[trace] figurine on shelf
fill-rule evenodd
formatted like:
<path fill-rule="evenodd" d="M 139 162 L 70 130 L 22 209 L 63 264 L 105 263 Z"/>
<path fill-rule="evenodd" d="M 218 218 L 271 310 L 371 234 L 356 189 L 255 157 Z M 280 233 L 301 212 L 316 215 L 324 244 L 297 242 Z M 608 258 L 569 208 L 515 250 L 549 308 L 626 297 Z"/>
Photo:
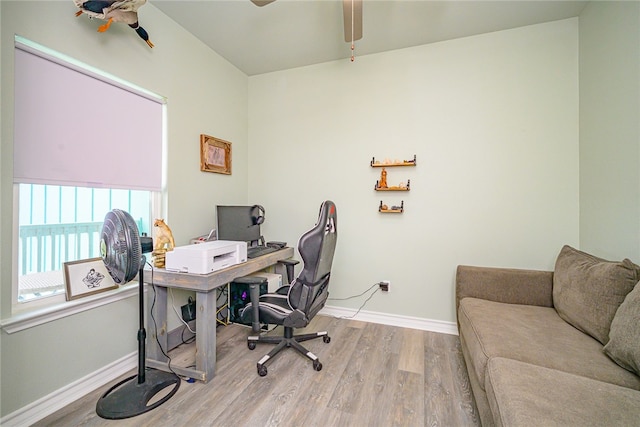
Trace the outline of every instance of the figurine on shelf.
<path fill-rule="evenodd" d="M 380 181 L 378 187 L 379 188 L 387 188 L 387 170 L 386 172 L 385 168 L 382 168 Z"/>

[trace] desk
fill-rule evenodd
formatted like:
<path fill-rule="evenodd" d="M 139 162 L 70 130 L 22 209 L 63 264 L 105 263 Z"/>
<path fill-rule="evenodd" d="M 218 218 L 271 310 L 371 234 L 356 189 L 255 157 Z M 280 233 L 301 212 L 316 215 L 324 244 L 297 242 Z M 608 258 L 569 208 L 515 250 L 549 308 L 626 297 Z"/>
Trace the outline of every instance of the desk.
<path fill-rule="evenodd" d="M 147 358 L 147 366 L 168 371 L 167 360 L 158 346 L 158 340 L 165 352 L 168 344 L 167 317 L 167 288 L 185 289 L 196 292 L 196 352 L 195 369 L 176 366 L 170 366 L 176 373 L 206 382 L 213 378 L 216 361 L 216 289 L 223 286 L 237 278 L 262 270 L 292 257 L 294 253 L 293 248 L 287 247 L 282 249 L 212 273 L 206 274 L 181 273 L 168 271 L 164 269 L 154 269 L 153 273 L 146 271 L 143 278 L 147 284 L 152 280 L 156 290 L 155 301 L 152 311 L 153 292 L 148 292 L 147 313 L 152 314 L 160 331 L 155 330 L 155 324 L 148 315 Z"/>

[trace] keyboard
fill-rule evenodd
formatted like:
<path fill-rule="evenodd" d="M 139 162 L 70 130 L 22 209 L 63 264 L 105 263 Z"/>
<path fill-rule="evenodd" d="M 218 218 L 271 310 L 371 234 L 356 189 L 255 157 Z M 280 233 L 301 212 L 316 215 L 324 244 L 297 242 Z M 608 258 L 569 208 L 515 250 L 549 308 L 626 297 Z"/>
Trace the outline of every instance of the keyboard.
<path fill-rule="evenodd" d="M 277 248 L 266 246 L 253 246 L 255 247 L 251 247 L 247 248 L 247 257 L 250 259 L 254 258 L 274 252 L 278 250 Z"/>

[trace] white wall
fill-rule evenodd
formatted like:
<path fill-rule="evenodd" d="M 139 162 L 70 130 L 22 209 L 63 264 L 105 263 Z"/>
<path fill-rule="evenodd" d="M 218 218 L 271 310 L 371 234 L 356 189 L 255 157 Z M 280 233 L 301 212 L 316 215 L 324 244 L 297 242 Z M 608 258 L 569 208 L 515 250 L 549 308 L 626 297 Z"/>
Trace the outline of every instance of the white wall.
<path fill-rule="evenodd" d="M 580 17 L 580 241 L 583 249 L 610 259 L 630 258 L 637 264 L 640 260 L 640 146 L 640 2 L 590 2 Z"/>
<path fill-rule="evenodd" d="M 578 244 L 578 19 L 571 19 L 356 58 L 355 62 L 340 61 L 249 77 L 249 200 L 266 206 L 265 238 L 295 243 L 300 234 L 313 225 L 322 199 L 332 199 L 338 207 L 339 235 L 330 295 L 337 298 L 357 294 L 384 278 L 392 281 L 391 293 L 376 295 L 367 305 L 366 310 L 445 321 L 455 321 L 453 283 L 457 264 L 468 264 L 551 269 L 562 244 Z M 389 184 L 411 179 L 410 193 L 383 193 L 372 190 L 381 170 L 369 167 L 370 158 L 410 159 L 416 153 L 418 167 L 388 169 Z M 406 210 L 402 215 L 381 214 L 376 211 L 380 200 L 393 204 L 404 200 Z M 358 308 L 362 300 L 332 301 L 331 305 Z"/>
<path fill-rule="evenodd" d="M 247 77 L 180 27 L 149 3 L 140 9 L 140 23 L 147 29 L 155 46 L 152 50 L 126 25 L 114 24 L 104 35 L 95 32 L 101 22 L 73 16 L 77 10 L 72 1 L 16 2 L 1 1 L 1 48 L 2 127 L 0 183 L 0 222 L 1 244 L 0 278 L 1 318 L 11 317 L 12 243 L 13 41 L 17 34 L 77 59 L 168 98 L 168 167 L 167 171 L 168 209 L 167 222 L 173 230 L 178 245 L 187 243 L 190 237 L 201 234 L 213 226 L 215 203 L 247 203 Z M 0 369 L 1 399 L 0 418 L 137 350 L 137 297 L 129 299 L 13 334 L 2 331 L 0 342 L 2 352 Z M 200 132 L 233 142 L 233 176 L 200 172 L 199 145 Z M 135 117 L 119 117 L 115 110 L 113 117 L 92 117 L 90 112 L 83 112 L 78 120 L 95 120 L 97 131 L 113 122 L 135 120 Z M 145 167 L 145 159 L 129 159 L 123 152 L 123 160 L 131 161 L 131 167 Z"/>

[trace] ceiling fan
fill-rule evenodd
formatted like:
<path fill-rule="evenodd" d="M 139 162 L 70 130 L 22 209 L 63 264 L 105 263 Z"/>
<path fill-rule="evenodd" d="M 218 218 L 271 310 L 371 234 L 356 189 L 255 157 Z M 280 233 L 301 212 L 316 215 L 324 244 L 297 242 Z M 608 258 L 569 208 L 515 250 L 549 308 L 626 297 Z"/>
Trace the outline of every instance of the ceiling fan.
<path fill-rule="evenodd" d="M 352 51 L 353 49 L 353 42 L 362 38 L 362 0 L 343 0 L 344 33 L 345 41 L 352 43 Z M 264 6 L 275 1 L 276 0 L 250 0 L 256 5 L 260 7 Z"/>

